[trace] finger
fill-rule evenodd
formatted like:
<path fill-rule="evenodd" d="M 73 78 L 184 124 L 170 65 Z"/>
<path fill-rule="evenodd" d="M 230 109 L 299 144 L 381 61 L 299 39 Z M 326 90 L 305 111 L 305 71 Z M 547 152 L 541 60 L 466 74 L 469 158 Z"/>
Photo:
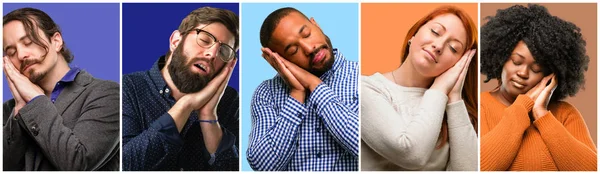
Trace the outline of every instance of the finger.
<path fill-rule="evenodd" d="M 13 97 L 16 99 L 14 100 L 19 100 L 21 99 L 17 90 L 14 84 L 10 78 L 9 78 L 7 73 L 6 72 L 6 67 L 5 69 L 5 76 L 7 77 L 7 81 L 9 86 L 9 88 Z"/>
<path fill-rule="evenodd" d="M 534 90 L 534 91 L 533 95 L 535 96 L 539 96 L 543 91 L 546 87 L 546 85 L 550 79 L 554 76 L 554 74 L 550 74 L 552 75 L 549 75 L 545 77 L 535 86 L 533 90 Z"/>
<path fill-rule="evenodd" d="M 557 87 L 558 86 L 558 82 L 556 77 L 555 74 L 552 78 L 552 79 L 548 87 L 551 88 L 551 95 Z"/>
<path fill-rule="evenodd" d="M 458 80 L 457 82 L 461 82 L 459 83 L 464 84 L 464 81 L 466 77 L 466 75 L 470 66 L 470 61 L 471 63 L 473 56 L 474 58 L 475 50 L 476 49 L 471 49 L 468 54 L 467 61 L 466 60 L 465 65 L 462 70 Z"/>
<path fill-rule="evenodd" d="M 214 94 L 218 89 L 218 88 L 225 79 L 227 78 L 228 74 L 230 74 L 231 68 L 229 67 L 225 67 L 220 73 L 207 84 L 205 88 L 207 90 L 201 90 L 201 92 L 206 92 L 210 94 Z"/>

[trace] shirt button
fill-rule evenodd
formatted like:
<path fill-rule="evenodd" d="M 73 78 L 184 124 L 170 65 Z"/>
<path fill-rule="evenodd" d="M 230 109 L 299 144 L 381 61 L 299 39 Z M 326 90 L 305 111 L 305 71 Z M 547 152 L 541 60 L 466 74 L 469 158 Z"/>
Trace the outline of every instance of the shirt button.
<path fill-rule="evenodd" d="M 159 89 L 159 93 L 162 94 L 163 92 L 162 88 L 160 91 Z"/>
<path fill-rule="evenodd" d="M 316 156 L 317 158 L 321 158 L 321 152 L 317 152 Z"/>
<path fill-rule="evenodd" d="M 165 93 L 169 93 L 169 89 L 167 89 L 169 88 L 165 89 Z"/>

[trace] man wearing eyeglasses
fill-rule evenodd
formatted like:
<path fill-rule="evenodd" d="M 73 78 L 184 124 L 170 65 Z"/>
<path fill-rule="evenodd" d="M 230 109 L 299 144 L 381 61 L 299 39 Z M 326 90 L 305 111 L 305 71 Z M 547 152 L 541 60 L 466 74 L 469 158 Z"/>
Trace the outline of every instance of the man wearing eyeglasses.
<path fill-rule="evenodd" d="M 252 128 L 247 156 L 250 166 L 255 170 L 324 171 L 358 171 L 358 63 L 345 59 L 340 50 L 334 48 L 329 39 L 313 18 L 309 18 L 296 9 L 287 7 L 276 10 L 267 16 L 260 29 L 260 41 L 262 46 L 263 58 L 279 73 L 273 78 L 262 82 L 255 91 L 251 104 Z"/>
<path fill-rule="evenodd" d="M 183 19 L 178 29 L 173 32 L 169 40 L 169 50 L 166 55 L 159 58 L 150 70 L 123 75 L 123 170 L 238 170 L 238 155 L 237 138 L 239 126 L 238 119 L 239 101 L 237 92 L 232 88 L 227 86 L 231 74 L 237 60 L 236 53 L 239 44 L 238 15 L 228 10 L 209 7 L 203 7 L 193 11 Z"/>

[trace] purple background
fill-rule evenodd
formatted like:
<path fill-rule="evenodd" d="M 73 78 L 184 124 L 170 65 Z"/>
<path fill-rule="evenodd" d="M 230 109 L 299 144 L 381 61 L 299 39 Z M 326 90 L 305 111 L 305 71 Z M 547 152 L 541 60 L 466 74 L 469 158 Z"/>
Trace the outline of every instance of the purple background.
<path fill-rule="evenodd" d="M 71 50 L 75 57 L 70 66 L 76 66 L 91 73 L 94 77 L 111 81 L 120 82 L 119 50 L 120 45 L 119 38 L 119 3 L 40 3 L 36 4 L 32 3 L 3 3 L 3 15 L 19 8 L 27 7 L 31 7 L 39 9 L 45 12 L 58 24 L 62 31 L 63 38 L 67 47 Z M 2 71 L 3 81 L 3 101 L 11 100 L 12 96 L 6 80 L 6 78 Z"/>

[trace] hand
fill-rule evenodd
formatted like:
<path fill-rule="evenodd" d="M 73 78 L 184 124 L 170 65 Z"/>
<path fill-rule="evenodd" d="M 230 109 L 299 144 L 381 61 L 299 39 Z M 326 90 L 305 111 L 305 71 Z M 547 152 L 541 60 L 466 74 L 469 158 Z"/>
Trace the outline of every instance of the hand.
<path fill-rule="evenodd" d="M 554 74 L 550 74 L 542 79 L 537 85 L 527 91 L 526 95 L 532 99 L 532 100 L 536 100 L 537 99 L 539 95 L 543 90 L 546 86 L 547 82 L 552 78 L 553 78 Z"/>
<path fill-rule="evenodd" d="M 21 108 L 25 106 L 25 104 L 31 100 L 35 97 L 40 95 L 44 95 L 44 91 L 38 86 L 30 81 L 27 77 L 23 75 L 17 70 L 9 59 L 5 56 L 3 57 L 4 65 L 4 71 L 12 94 L 15 100 L 15 105 L 14 112 L 15 116 Z"/>
<path fill-rule="evenodd" d="M 448 103 L 453 103 L 453 102 L 462 100 L 462 91 L 464 84 L 465 79 L 469 68 L 470 63 L 475 54 L 477 53 L 475 49 L 472 49 L 464 54 L 462 59 L 464 59 L 464 56 L 468 58 L 463 69 L 461 71 L 457 81 L 455 83 L 448 95 L 449 98 Z"/>
<path fill-rule="evenodd" d="M 540 85 L 543 86 L 543 87 L 541 91 L 538 96 L 535 100 L 534 105 L 532 111 L 534 119 L 536 120 L 547 114 L 548 110 L 547 106 L 554 91 L 557 87 L 558 82 L 555 75 L 550 75 L 544 78 L 546 79 L 550 79 L 547 77 L 551 77 L 551 81 L 549 85 L 545 86 L 546 83 L 547 85 L 548 80 L 542 80 L 543 83 Z"/>
<path fill-rule="evenodd" d="M 218 116 L 217 115 L 217 107 L 224 92 L 227 86 L 232 73 L 237 61 L 237 57 L 226 64 L 226 67 L 230 67 L 225 80 L 220 83 L 215 94 L 212 97 L 206 104 L 199 109 L 199 118 L 202 120 L 216 120 Z"/>
<path fill-rule="evenodd" d="M 434 82 L 430 88 L 439 90 L 446 94 L 448 94 L 451 89 L 455 86 L 463 70 L 464 71 L 466 75 L 466 67 L 468 66 L 467 62 L 470 61 L 474 54 L 465 54 L 455 65 L 443 73 L 439 76 L 435 78 Z M 470 52 L 474 52 L 472 49 Z"/>
<path fill-rule="evenodd" d="M 282 60 L 286 60 L 277 54 L 278 53 L 273 52 L 268 48 L 260 48 L 263 52 L 262 56 L 278 73 L 284 80 L 290 88 L 290 96 L 295 99 L 301 103 L 304 103 L 305 97 L 305 88 L 292 73 L 284 64 Z"/>
<path fill-rule="evenodd" d="M 301 83 L 298 80 L 289 70 L 283 63 L 281 60 L 286 60 L 283 58 L 275 52 L 273 52 L 268 48 L 265 47 L 261 49 L 263 52 L 262 57 L 280 74 L 291 89 L 292 91 L 296 90 L 297 91 L 304 91 L 305 89 Z"/>
<path fill-rule="evenodd" d="M 212 79 L 202 90 L 197 92 L 184 95 L 178 102 L 179 103 L 180 101 L 185 103 L 185 107 L 186 112 L 184 113 L 188 113 L 193 110 L 197 110 L 201 109 L 208 103 L 212 100 L 215 95 L 219 98 L 221 94 L 217 94 L 223 84 L 227 84 L 227 80 L 231 74 L 233 68 L 232 65 L 235 65 L 235 61 L 229 61 L 225 66 L 219 73 L 219 74 Z"/>
<path fill-rule="evenodd" d="M 309 90 L 311 92 L 315 90 L 318 85 L 322 82 L 320 78 L 307 71 L 293 63 L 292 63 L 285 59 L 281 58 L 279 60 L 296 78 L 304 88 Z"/>

